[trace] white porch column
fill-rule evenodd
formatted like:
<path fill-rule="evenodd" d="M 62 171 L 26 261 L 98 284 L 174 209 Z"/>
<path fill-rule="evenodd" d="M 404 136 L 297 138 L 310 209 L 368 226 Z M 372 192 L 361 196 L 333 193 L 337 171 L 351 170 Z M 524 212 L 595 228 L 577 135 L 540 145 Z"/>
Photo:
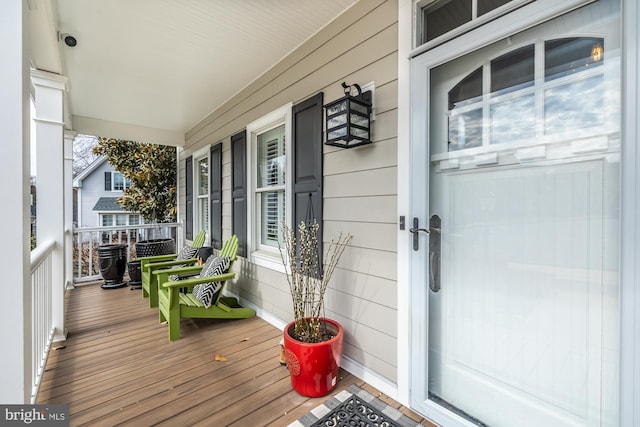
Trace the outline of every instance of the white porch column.
<path fill-rule="evenodd" d="M 66 340 L 66 330 L 64 326 L 65 258 L 65 196 L 64 163 L 64 94 L 67 78 L 58 75 L 33 69 L 31 78 L 35 91 L 36 122 L 37 212 L 37 240 L 38 244 L 53 240 L 56 244 L 52 256 L 52 319 L 55 330 L 54 341 Z"/>
<path fill-rule="evenodd" d="M 31 367 L 31 289 L 30 266 L 30 231 L 29 200 L 30 196 L 29 89 L 29 19 L 25 1 L 19 0 L 2 0 L 0 4 L 0 38 L 6 42 L 0 44 L 0 57 L 2 61 L 0 68 L 0 131 L 2 138 L 0 145 L 0 197 L 3 204 L 2 219 L 7 226 L 3 228 L 3 240 L 6 244 L 0 245 L 0 255 L 4 268 L 2 282 L 3 303 L 0 312 L 0 324 L 5 326 L 2 331 L 2 362 L 0 366 L 0 402 L 4 404 L 29 404 L 32 384 Z"/>
<path fill-rule="evenodd" d="M 69 289 L 74 287 L 73 282 L 73 142 L 77 134 L 75 131 L 64 131 L 64 201 L 65 211 L 64 215 L 65 229 L 65 244 L 64 248 L 65 268 L 65 288 Z"/>

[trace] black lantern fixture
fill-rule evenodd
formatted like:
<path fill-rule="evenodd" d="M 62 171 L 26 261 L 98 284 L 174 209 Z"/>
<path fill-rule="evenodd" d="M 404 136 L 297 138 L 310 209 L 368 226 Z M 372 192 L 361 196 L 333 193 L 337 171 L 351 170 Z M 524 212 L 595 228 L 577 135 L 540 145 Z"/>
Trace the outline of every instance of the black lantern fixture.
<path fill-rule="evenodd" d="M 351 86 L 343 82 L 342 85 L 344 89 L 345 96 L 324 106 L 326 114 L 326 143 L 324 144 L 344 148 L 350 148 L 371 143 L 370 126 L 371 121 L 370 117 L 371 111 L 371 92 L 369 91 L 362 93 L 361 87 L 356 84 Z M 356 89 L 357 93 L 355 96 L 350 95 L 352 86 Z"/>

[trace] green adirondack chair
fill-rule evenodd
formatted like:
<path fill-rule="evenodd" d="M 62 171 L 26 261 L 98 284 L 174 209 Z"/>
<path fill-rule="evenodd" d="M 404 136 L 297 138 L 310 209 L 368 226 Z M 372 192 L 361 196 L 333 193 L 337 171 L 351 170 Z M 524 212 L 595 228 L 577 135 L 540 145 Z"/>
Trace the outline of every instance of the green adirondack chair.
<path fill-rule="evenodd" d="M 233 264 L 237 257 L 238 243 L 238 237 L 233 234 L 224 244 L 217 257 L 230 257 L 230 265 L 226 273 L 214 276 L 190 278 L 171 282 L 169 276 L 177 274 L 193 273 L 197 274 L 201 266 L 159 270 L 153 272 L 158 278 L 159 321 L 168 323 L 170 342 L 180 338 L 180 318 L 187 318 L 241 319 L 255 316 L 256 312 L 251 308 L 241 307 L 236 298 L 223 296 L 223 292 L 226 281 L 233 279 L 236 273 L 232 271 Z M 222 285 L 214 298 L 210 307 L 205 307 L 203 303 L 192 294 L 194 285 L 219 281 Z M 187 288 L 189 292 L 182 292 L 180 288 Z"/>
<path fill-rule="evenodd" d="M 158 300 L 157 291 L 158 285 L 155 277 L 152 273 L 154 270 L 170 268 L 177 265 L 194 265 L 197 261 L 196 257 L 185 260 L 177 260 L 178 253 L 163 255 L 140 258 L 141 266 L 142 298 L 149 298 L 149 306 L 152 308 L 158 306 Z M 206 237 L 206 230 L 201 230 L 194 238 L 191 245 L 192 248 L 201 248 L 204 244 Z"/>

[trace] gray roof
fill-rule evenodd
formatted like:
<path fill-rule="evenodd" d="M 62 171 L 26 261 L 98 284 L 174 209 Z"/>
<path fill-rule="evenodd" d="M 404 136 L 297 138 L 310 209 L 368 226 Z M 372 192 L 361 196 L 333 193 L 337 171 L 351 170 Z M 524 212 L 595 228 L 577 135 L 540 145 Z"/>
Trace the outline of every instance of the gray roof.
<path fill-rule="evenodd" d="M 93 208 L 93 211 L 126 211 L 122 207 L 117 201 L 118 197 L 100 197 L 97 202 Z"/>

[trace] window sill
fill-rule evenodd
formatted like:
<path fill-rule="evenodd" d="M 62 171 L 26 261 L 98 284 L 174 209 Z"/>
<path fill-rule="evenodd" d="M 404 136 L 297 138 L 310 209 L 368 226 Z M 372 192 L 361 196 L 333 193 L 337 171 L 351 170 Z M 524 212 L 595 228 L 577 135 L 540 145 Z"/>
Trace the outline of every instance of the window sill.
<path fill-rule="evenodd" d="M 284 273 L 286 272 L 284 267 L 279 253 L 273 253 L 261 250 L 259 250 L 251 253 L 250 261 L 255 264 L 259 266 L 267 268 Z"/>

